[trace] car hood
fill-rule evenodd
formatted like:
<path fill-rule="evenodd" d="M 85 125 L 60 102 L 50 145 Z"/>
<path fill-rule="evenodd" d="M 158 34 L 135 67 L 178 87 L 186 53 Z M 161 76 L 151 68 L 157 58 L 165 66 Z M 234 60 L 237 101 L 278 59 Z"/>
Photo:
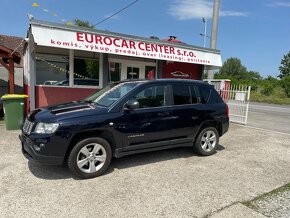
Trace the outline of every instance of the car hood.
<path fill-rule="evenodd" d="M 72 101 L 74 102 L 70 102 L 51 106 L 46 107 L 38 108 L 31 112 L 28 116 L 29 120 L 33 121 L 42 122 L 59 122 L 66 119 L 80 118 L 81 117 L 94 115 L 103 114 L 108 112 L 108 109 L 104 107 L 96 106 L 96 104 L 83 101 Z"/>

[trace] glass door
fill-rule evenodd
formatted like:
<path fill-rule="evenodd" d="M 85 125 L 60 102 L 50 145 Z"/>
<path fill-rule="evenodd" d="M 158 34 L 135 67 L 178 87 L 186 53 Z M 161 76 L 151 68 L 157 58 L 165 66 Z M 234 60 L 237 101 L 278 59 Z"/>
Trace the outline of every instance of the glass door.
<path fill-rule="evenodd" d="M 128 66 L 127 69 L 127 79 L 139 79 L 140 77 L 140 68 L 138 67 L 134 67 Z"/>

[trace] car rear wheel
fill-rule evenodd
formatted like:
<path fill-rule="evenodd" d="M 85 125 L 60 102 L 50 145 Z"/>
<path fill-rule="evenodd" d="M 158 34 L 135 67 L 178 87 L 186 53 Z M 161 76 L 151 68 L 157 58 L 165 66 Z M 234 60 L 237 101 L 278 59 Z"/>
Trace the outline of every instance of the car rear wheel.
<path fill-rule="evenodd" d="M 110 146 L 108 142 L 101 138 L 89 138 L 81 141 L 76 144 L 70 153 L 68 160 L 68 166 L 72 173 L 76 176 L 84 179 L 93 178 L 99 176 L 104 173 L 110 164 L 112 156 L 112 151 Z"/>
<path fill-rule="evenodd" d="M 218 145 L 219 141 L 219 135 L 217 130 L 213 127 L 208 127 L 204 129 L 198 134 L 198 136 L 195 142 L 194 148 L 196 152 L 197 153 L 201 155 L 206 156 L 214 154 Z"/>

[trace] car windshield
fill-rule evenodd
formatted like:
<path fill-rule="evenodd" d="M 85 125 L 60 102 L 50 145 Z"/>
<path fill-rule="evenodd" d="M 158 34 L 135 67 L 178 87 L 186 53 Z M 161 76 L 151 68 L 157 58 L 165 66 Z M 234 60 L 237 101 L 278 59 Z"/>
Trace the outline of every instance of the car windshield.
<path fill-rule="evenodd" d="M 85 99 L 85 101 L 89 101 L 95 103 L 100 106 L 108 107 L 112 105 L 112 104 L 120 99 L 124 96 L 131 90 L 136 86 L 139 84 L 136 82 L 126 82 L 124 83 L 110 84 L 101 90 L 97 92 Z"/>

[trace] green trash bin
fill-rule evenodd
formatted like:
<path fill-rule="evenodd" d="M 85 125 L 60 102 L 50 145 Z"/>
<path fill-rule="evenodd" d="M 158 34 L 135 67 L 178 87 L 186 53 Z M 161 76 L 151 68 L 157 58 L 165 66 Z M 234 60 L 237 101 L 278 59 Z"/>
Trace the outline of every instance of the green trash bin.
<path fill-rule="evenodd" d="M 7 130 L 16 130 L 20 129 L 24 119 L 24 110 L 25 100 L 28 96 L 26 95 L 12 94 L 2 95 L 1 99 L 3 102 L 4 117 L 5 125 Z"/>

